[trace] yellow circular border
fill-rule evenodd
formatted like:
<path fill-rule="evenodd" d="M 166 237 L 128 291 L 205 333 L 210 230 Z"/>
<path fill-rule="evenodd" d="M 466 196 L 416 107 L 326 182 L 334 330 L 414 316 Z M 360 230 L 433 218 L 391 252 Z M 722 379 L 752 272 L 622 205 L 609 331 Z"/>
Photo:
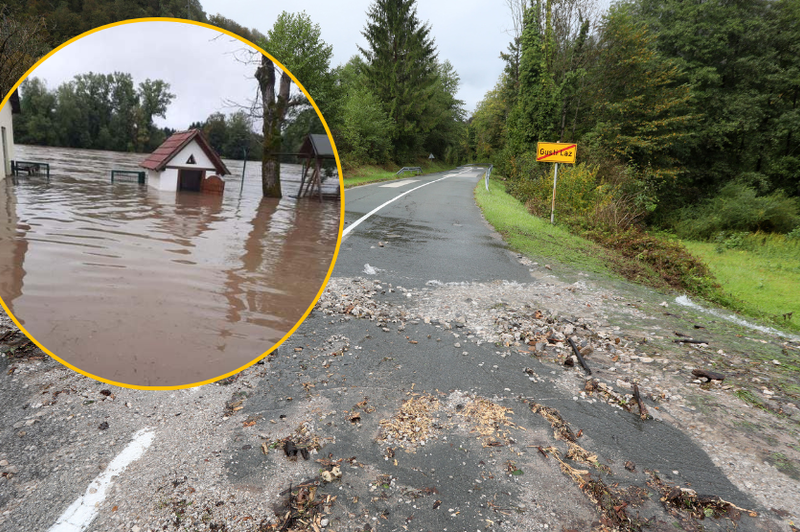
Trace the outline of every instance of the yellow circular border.
<path fill-rule="evenodd" d="M 337 241 L 331 263 L 324 281 L 308 309 L 290 330 L 268 350 L 248 363 L 236 369 L 217 377 L 199 382 L 174 386 L 142 386 L 113 381 L 86 372 L 62 359 L 47 349 L 28 332 L 11 312 L 5 302 L 0 297 L 0 303 L 7 314 L 25 335 L 44 352 L 65 366 L 89 378 L 113 385 L 132 389 L 151 390 L 170 390 L 185 389 L 215 382 L 236 374 L 253 365 L 273 352 L 290 337 L 309 315 L 324 291 L 334 268 L 341 244 L 344 221 L 344 188 L 341 163 L 334 140 L 328 125 L 314 100 L 304 87 L 287 68 L 259 46 L 225 29 L 201 22 L 169 17 L 147 17 L 115 22 L 89 30 L 61 44 L 39 60 L 14 84 L 0 104 L 0 108 L 5 106 L 12 93 L 17 90 L 21 83 L 42 63 L 58 51 L 70 44 L 88 35 L 111 27 L 140 22 L 175 22 L 195 25 L 224 33 L 253 48 L 269 58 L 276 66 L 289 75 L 292 80 L 303 93 L 314 108 L 324 127 L 333 148 L 339 178 L 340 206 L 340 217 Z"/>

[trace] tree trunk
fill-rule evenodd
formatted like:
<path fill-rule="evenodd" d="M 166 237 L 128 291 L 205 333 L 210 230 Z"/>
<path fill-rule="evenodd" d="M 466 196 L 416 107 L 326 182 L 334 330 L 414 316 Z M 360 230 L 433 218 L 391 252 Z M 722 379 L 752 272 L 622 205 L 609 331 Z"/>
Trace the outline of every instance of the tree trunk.
<path fill-rule="evenodd" d="M 262 55 L 261 64 L 256 71 L 256 77 L 261 93 L 263 117 L 263 143 L 262 168 L 262 188 L 264 197 L 282 198 L 280 180 L 280 166 L 279 155 L 281 148 L 281 138 L 280 129 L 282 114 L 276 101 L 275 86 L 276 77 L 274 64 L 268 57 Z"/>

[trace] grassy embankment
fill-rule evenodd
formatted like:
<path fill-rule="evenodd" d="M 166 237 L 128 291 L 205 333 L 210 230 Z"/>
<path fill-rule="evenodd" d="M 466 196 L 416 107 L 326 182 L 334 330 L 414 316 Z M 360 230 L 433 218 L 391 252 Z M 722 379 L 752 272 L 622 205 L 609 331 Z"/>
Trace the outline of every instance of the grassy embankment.
<path fill-rule="evenodd" d="M 531 215 L 519 201 L 506 193 L 502 181 L 491 181 L 489 194 L 481 183 L 475 189 L 476 200 L 490 224 L 498 230 L 513 249 L 540 260 L 549 259 L 597 273 L 612 273 L 643 284 L 664 290 L 674 289 L 715 303 L 751 317 L 768 320 L 783 328 L 800 331 L 800 246 L 791 243 L 776 244 L 778 238 L 757 251 L 725 250 L 720 253 L 714 244 L 687 242 L 685 248 L 680 242 L 661 236 L 632 231 L 613 234 L 586 233 L 591 239 L 579 236 L 563 225 L 552 226 L 547 220 Z M 781 315 L 798 310 L 790 319 L 786 320 Z"/>
<path fill-rule="evenodd" d="M 363 166 L 357 168 L 343 171 L 344 188 L 349 188 L 370 183 L 413 177 L 414 174 L 406 172 L 399 176 L 396 175 L 401 167 L 397 166 L 386 167 L 372 166 Z M 452 169 L 452 165 L 448 165 L 443 162 L 435 161 L 433 163 L 426 161 L 407 166 L 421 166 L 423 175 Z"/>
<path fill-rule="evenodd" d="M 486 192 L 482 179 L 475 190 L 476 200 L 488 222 L 499 232 L 513 249 L 537 260 L 549 259 L 597 273 L 612 273 L 607 266 L 607 251 L 595 243 L 570 233 L 567 228 L 557 225 L 551 225 L 549 221 L 529 214 L 524 205 L 505 192 L 504 185 L 498 181 L 490 180 L 490 192 Z"/>
<path fill-rule="evenodd" d="M 688 250 L 706 263 L 724 289 L 736 298 L 746 302 L 753 307 L 756 313 L 773 317 L 773 321 L 794 330 L 800 330 L 800 240 L 792 240 L 779 235 L 756 235 L 742 237 L 740 247 L 731 249 L 719 244 L 704 242 L 682 241 Z"/>

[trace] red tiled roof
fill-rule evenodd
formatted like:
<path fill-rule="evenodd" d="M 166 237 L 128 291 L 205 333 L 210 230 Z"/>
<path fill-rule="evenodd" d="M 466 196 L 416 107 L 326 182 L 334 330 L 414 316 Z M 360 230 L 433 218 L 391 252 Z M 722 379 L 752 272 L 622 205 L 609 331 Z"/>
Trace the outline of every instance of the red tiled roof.
<path fill-rule="evenodd" d="M 221 175 L 225 175 L 230 173 L 218 155 L 210 146 L 202 133 L 199 129 L 191 129 L 186 131 L 176 132 L 166 140 L 139 165 L 142 167 L 150 170 L 159 171 L 163 171 L 171 159 L 187 145 L 193 140 L 195 140 L 214 165 L 217 174 Z"/>

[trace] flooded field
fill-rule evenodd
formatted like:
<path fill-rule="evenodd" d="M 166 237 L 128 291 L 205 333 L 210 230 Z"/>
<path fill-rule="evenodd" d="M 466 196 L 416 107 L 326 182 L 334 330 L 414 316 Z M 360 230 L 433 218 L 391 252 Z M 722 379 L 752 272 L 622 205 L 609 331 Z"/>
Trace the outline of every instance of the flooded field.
<path fill-rule="evenodd" d="M 148 386 L 175 386 L 209 380 L 243 366 L 271 348 L 293 327 L 314 300 L 331 265 L 337 240 L 340 207 L 338 200 L 294 199 L 299 183 L 299 165 L 282 165 L 283 200 L 262 199 L 259 163 L 250 160 L 240 197 L 242 161 L 224 161 L 233 175 L 226 177 L 226 191 L 222 197 L 189 192 L 160 192 L 132 182 L 110 184 L 110 169 L 135 169 L 146 155 L 69 149 L 17 146 L 18 160 L 49 162 L 51 169 L 50 183 L 43 176 L 19 177 L 15 186 L 10 178 L 0 182 L 0 296 L 28 332 L 54 355 L 92 375 L 120 383 Z"/>

